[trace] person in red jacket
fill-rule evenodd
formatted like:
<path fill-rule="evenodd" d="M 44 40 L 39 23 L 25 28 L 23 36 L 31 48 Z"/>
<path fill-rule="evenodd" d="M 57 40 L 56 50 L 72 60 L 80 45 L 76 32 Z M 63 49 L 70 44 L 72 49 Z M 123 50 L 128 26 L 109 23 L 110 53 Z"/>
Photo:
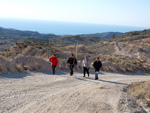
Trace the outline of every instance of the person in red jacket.
<path fill-rule="evenodd" d="M 52 65 L 53 75 L 55 74 L 55 69 L 58 63 L 58 60 L 55 53 L 53 56 L 49 58 L 49 62 L 50 61 Z"/>

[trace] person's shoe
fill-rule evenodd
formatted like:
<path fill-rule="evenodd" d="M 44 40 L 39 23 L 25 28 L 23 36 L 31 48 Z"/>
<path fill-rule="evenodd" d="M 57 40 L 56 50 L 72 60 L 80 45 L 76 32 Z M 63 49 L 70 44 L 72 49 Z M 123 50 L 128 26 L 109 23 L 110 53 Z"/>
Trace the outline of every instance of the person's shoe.
<path fill-rule="evenodd" d="M 95 78 L 95 80 L 98 80 L 98 78 Z"/>
<path fill-rule="evenodd" d="M 89 78 L 89 75 L 88 76 Z"/>
<path fill-rule="evenodd" d="M 83 77 L 85 77 L 84 75 Z"/>

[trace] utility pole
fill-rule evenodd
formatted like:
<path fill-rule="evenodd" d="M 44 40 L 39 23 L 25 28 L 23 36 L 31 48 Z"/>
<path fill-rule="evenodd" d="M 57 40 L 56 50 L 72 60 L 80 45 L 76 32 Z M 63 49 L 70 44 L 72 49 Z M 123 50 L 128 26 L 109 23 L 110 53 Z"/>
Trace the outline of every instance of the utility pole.
<path fill-rule="evenodd" d="M 7 50 L 7 60 L 8 58 L 8 48 Z"/>
<path fill-rule="evenodd" d="M 78 56 L 78 43 L 75 45 L 76 49 L 76 59 Z"/>
<path fill-rule="evenodd" d="M 49 55 L 49 47 L 47 47 L 47 50 L 48 60 L 50 56 Z M 47 45 L 49 45 L 49 40 L 47 40 Z"/>

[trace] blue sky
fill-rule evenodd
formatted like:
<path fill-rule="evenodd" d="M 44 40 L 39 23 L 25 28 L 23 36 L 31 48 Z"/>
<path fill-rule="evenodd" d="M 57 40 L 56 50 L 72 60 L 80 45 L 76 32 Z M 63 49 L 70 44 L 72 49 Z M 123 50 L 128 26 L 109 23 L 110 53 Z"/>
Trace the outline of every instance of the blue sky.
<path fill-rule="evenodd" d="M 43 20 L 58 21 L 75 22 L 94 23 L 101 24 L 120 25 L 131 26 L 146 27 L 150 28 L 150 0 L 0 0 L 0 18 L 14 18 Z"/>

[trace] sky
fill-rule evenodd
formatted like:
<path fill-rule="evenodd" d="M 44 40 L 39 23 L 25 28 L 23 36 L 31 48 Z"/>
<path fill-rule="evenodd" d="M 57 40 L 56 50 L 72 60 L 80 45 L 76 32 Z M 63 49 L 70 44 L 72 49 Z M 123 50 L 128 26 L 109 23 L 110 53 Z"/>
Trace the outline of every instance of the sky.
<path fill-rule="evenodd" d="M 0 18 L 13 18 L 26 19 L 39 20 L 60 21 L 71 22 L 92 23 L 100 24 L 117 25 L 131 26 L 140 27 L 145 27 L 150 28 L 150 0 L 0 0 Z"/>

